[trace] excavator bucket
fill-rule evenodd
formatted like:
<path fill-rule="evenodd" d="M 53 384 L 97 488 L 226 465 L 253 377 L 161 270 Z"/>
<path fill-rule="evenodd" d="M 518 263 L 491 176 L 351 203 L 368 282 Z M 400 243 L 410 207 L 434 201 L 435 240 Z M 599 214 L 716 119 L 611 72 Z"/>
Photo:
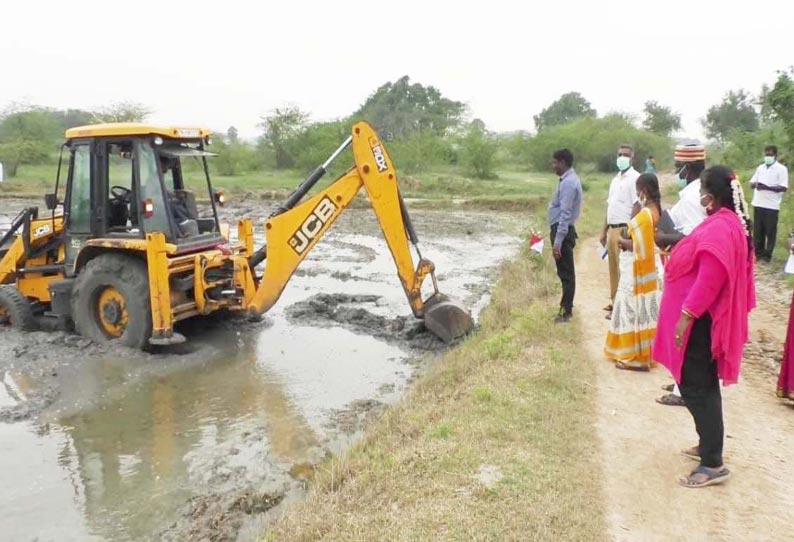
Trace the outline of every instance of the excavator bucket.
<path fill-rule="evenodd" d="M 436 293 L 424 302 L 424 322 L 427 329 L 447 343 L 465 335 L 472 331 L 474 327 L 474 321 L 469 311 L 460 303 L 441 293 Z"/>

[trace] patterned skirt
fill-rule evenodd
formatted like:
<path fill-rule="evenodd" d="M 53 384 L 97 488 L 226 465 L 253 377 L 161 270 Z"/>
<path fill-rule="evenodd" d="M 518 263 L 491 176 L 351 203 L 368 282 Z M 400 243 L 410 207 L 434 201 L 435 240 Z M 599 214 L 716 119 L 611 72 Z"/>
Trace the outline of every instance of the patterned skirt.
<path fill-rule="evenodd" d="M 630 367 L 645 367 L 654 366 L 651 356 L 651 349 L 656 333 L 663 276 L 663 268 L 659 254 L 655 255 L 657 272 L 657 287 L 650 292 L 638 295 L 636 291 L 634 268 L 634 253 L 629 251 L 623 251 L 619 256 L 620 279 L 615 298 L 604 350 L 605 356 L 613 362 L 622 362 Z"/>

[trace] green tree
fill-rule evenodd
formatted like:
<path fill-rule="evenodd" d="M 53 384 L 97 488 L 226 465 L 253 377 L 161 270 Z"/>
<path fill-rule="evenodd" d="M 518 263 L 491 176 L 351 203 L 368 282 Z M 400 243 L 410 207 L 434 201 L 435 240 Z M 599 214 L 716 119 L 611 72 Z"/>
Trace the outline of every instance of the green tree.
<path fill-rule="evenodd" d="M 330 155 L 351 133 L 351 127 L 344 121 L 338 120 L 334 121 L 313 123 L 306 126 L 292 139 L 288 147 L 289 153 L 295 158 L 295 166 L 304 171 L 308 171 L 323 163 Z M 352 153 L 348 148 L 347 153 L 339 157 L 332 168 L 331 174 L 338 173 L 349 168 L 353 164 Z"/>
<path fill-rule="evenodd" d="M 412 83 L 407 75 L 394 82 L 389 82 L 379 87 L 353 115 L 355 119 L 364 119 L 370 122 L 383 137 L 404 138 L 414 133 L 428 131 L 439 136 L 445 135 L 449 130 L 458 126 L 466 110 L 465 104 L 444 97 L 439 90 L 432 86 L 424 86 L 418 83 Z"/>
<path fill-rule="evenodd" d="M 212 149 L 217 155 L 211 162 L 214 166 L 220 175 L 231 176 L 235 176 L 247 171 L 253 170 L 256 166 L 256 152 L 252 145 L 243 142 L 231 140 L 229 137 L 218 134 L 214 138 Z"/>
<path fill-rule="evenodd" d="M 26 164 L 37 164 L 46 161 L 50 154 L 57 146 L 57 140 L 60 128 L 52 111 L 41 107 L 14 104 L 0 115 L 0 160 L 4 165 L 5 173 L 9 178 L 17 175 L 18 166 Z"/>
<path fill-rule="evenodd" d="M 64 110 L 53 110 L 52 114 L 60 129 L 59 138 L 64 136 L 63 131 L 67 129 L 79 126 L 88 125 L 94 123 L 94 117 L 91 112 L 78 109 L 68 109 Z"/>
<path fill-rule="evenodd" d="M 710 107 L 702 123 L 708 137 L 720 141 L 724 141 L 732 130 L 737 129 L 747 132 L 756 131 L 759 126 L 759 115 L 755 108 L 752 96 L 744 90 L 730 91 L 725 95 L 720 103 Z"/>
<path fill-rule="evenodd" d="M 635 152 L 635 167 L 642 167 L 645 157 L 652 154 L 656 159 L 659 168 L 671 165 L 673 152 L 671 139 L 637 128 L 628 116 L 620 114 L 610 114 L 600 118 L 584 117 L 567 124 L 551 127 L 527 141 L 530 166 L 537 171 L 546 171 L 550 168 L 552 152 L 565 146 L 573 152 L 576 167 L 590 166 L 606 172 L 616 171 L 615 156 L 619 145 L 625 143 L 631 144 Z"/>
<path fill-rule="evenodd" d="M 770 112 L 770 117 L 780 123 L 787 140 L 787 150 L 790 159 L 794 154 L 794 67 L 788 71 L 782 71 L 778 73 L 778 79 L 772 88 L 768 91 L 764 97 L 764 102 Z"/>
<path fill-rule="evenodd" d="M 296 106 L 288 106 L 283 108 L 276 108 L 267 116 L 262 118 L 259 127 L 264 130 L 263 141 L 266 147 L 270 148 L 275 153 L 275 166 L 280 169 L 294 167 L 296 159 L 291 145 L 295 139 L 305 128 L 309 115 Z"/>
<path fill-rule="evenodd" d="M 234 126 L 230 126 L 227 131 L 227 136 L 230 142 L 233 143 L 237 143 L 238 141 L 238 131 Z"/>
<path fill-rule="evenodd" d="M 649 131 L 664 136 L 670 136 L 671 133 L 681 128 L 681 118 L 680 114 L 675 113 L 668 107 L 662 105 L 655 101 L 647 101 L 644 105 L 644 114 L 643 127 Z"/>
<path fill-rule="evenodd" d="M 480 119 L 476 119 L 470 123 L 466 133 L 461 142 L 461 161 L 464 166 L 473 176 L 479 179 L 488 179 L 495 178 L 494 170 L 496 159 L 496 155 L 498 148 L 498 144 L 485 128 L 485 124 Z"/>
<path fill-rule="evenodd" d="M 141 122 L 147 118 L 152 112 L 149 108 L 137 102 L 122 101 L 120 102 L 115 102 L 100 108 L 93 112 L 94 122 L 100 123 L 123 122 Z"/>
<path fill-rule="evenodd" d="M 547 128 L 568 123 L 576 119 L 584 117 L 595 117 L 597 113 L 586 99 L 577 92 L 568 92 L 533 117 L 536 129 L 540 132 Z"/>

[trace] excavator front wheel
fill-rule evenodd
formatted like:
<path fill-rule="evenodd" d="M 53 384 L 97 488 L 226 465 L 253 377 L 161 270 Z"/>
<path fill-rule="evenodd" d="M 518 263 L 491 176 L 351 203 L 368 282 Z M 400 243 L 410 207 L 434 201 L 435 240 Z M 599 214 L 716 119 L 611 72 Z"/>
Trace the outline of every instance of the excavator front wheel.
<path fill-rule="evenodd" d="M 129 315 L 124 297 L 114 286 L 108 286 L 98 294 L 95 311 L 99 324 L 103 331 L 108 337 L 117 338 L 121 337 L 129 321 Z"/>
<path fill-rule="evenodd" d="M 8 326 L 27 331 L 32 331 L 36 329 L 36 321 L 29 302 L 22 294 L 16 286 L 10 285 L 0 285 L 0 327 Z"/>
<path fill-rule="evenodd" d="M 72 318 L 78 333 L 99 342 L 117 339 L 126 345 L 135 348 L 145 348 L 152 331 L 152 321 L 147 269 L 142 260 L 126 254 L 111 253 L 100 255 L 86 264 L 75 281 L 72 293 Z"/>

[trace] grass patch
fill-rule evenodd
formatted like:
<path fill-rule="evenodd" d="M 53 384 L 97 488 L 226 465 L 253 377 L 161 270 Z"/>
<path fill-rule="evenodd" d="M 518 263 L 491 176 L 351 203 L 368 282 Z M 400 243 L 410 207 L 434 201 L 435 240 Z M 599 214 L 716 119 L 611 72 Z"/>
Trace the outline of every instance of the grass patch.
<path fill-rule="evenodd" d="M 542 209 L 553 191 L 555 179 L 553 174 L 527 172 L 508 168 L 500 171 L 496 180 L 482 180 L 469 178 L 462 169 L 450 166 L 412 175 L 399 174 L 402 195 L 412 200 L 409 207 L 430 209 L 455 207 L 464 210 L 523 211 L 529 212 Z M 212 175 L 213 188 L 225 190 L 233 206 L 236 197 L 249 194 L 265 199 L 283 200 L 310 172 L 294 170 L 264 170 L 243 173 L 234 176 Z M 17 176 L 0 184 L 0 198 L 9 197 L 38 200 L 54 189 L 57 168 L 57 164 L 20 166 Z M 185 181 L 188 188 L 194 191 L 199 202 L 208 198 L 203 172 L 192 167 L 184 170 Z M 588 186 L 601 184 L 602 174 L 588 174 L 582 176 Z M 314 192 L 329 185 L 335 177 L 330 173 L 320 181 Z M 66 167 L 61 172 L 61 187 L 66 179 Z"/>
<path fill-rule="evenodd" d="M 406 397 L 375 424 L 364 441 L 342 456 L 330 460 L 319 469 L 309 496 L 264 534 L 262 540 L 328 541 L 377 540 L 403 541 L 446 540 L 535 540 L 590 541 L 606 539 L 596 453 L 593 399 L 583 383 L 593 379 L 594 366 L 577 351 L 578 330 L 575 326 L 554 327 L 551 321 L 556 303 L 556 278 L 552 262 L 525 252 L 502 266 L 491 304 L 482 315 L 480 332 L 433 364 L 433 368 L 416 382 Z M 477 474 L 483 469 L 495 469 L 501 475 L 489 484 Z"/>

